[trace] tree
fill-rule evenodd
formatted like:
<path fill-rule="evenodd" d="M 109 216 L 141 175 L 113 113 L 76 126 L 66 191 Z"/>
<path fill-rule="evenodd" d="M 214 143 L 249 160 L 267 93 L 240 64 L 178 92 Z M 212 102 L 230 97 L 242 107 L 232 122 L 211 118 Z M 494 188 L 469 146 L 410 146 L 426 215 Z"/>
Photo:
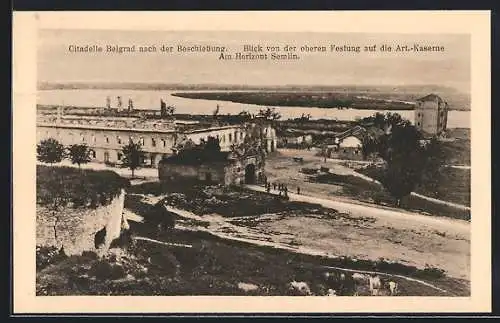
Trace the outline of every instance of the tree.
<path fill-rule="evenodd" d="M 65 150 L 64 146 L 55 139 L 50 138 L 42 141 L 37 145 L 37 159 L 42 162 L 49 163 L 51 164 L 61 162 L 65 155 Z"/>
<path fill-rule="evenodd" d="M 426 154 L 424 171 L 422 175 L 421 184 L 426 186 L 427 190 L 433 192 L 434 196 L 437 197 L 441 194 L 440 189 L 440 183 L 443 179 L 443 169 L 446 163 L 447 156 L 442 146 L 439 141 L 435 137 L 429 141 L 425 142 L 425 152 Z"/>
<path fill-rule="evenodd" d="M 281 118 L 281 114 L 278 112 L 277 112 L 275 108 L 271 108 L 267 107 L 269 108 L 259 110 L 258 116 L 263 117 L 267 120 L 274 121 L 276 121 L 280 119 Z"/>
<path fill-rule="evenodd" d="M 216 107 L 216 108 L 213 113 L 213 117 L 216 118 L 217 118 L 218 114 L 219 116 L 220 108 L 218 104 Z"/>
<path fill-rule="evenodd" d="M 365 160 L 376 150 L 375 143 L 375 139 L 372 137 L 368 135 L 362 138 L 362 143 L 361 150 L 364 161 Z"/>
<path fill-rule="evenodd" d="M 238 115 L 239 116 L 241 121 L 245 122 L 246 121 L 250 121 L 252 118 L 252 116 L 248 111 L 244 110 L 245 111 L 241 111 Z"/>
<path fill-rule="evenodd" d="M 401 198 L 409 194 L 420 182 L 425 165 L 425 149 L 421 146 L 420 139 L 420 134 L 416 128 L 410 124 L 405 123 L 392 126 L 391 133 L 382 135 L 378 144 L 378 155 L 385 160 L 387 167 L 382 182 L 388 190 L 397 200 L 399 207 Z"/>
<path fill-rule="evenodd" d="M 418 130 L 407 120 L 402 119 L 398 114 L 393 114 L 387 113 L 382 121 L 380 114 L 375 115 L 374 119 L 377 120 L 377 127 L 381 130 L 385 130 L 377 135 L 365 140 L 363 144 L 363 154 L 375 153 L 385 161 L 386 166 L 380 180 L 385 187 L 397 201 L 399 207 L 401 199 L 411 193 L 418 185 L 429 180 L 433 177 L 438 178 L 439 171 L 444 162 L 443 154 L 440 151 L 440 146 L 438 141 L 431 141 L 431 144 L 426 144 Z"/>
<path fill-rule="evenodd" d="M 134 171 L 142 165 L 143 157 L 144 154 L 139 143 L 134 143 L 131 141 L 127 145 L 122 148 L 123 155 L 123 159 L 122 160 L 124 165 L 131 169 L 132 173 L 132 178 L 134 178 Z"/>
<path fill-rule="evenodd" d="M 71 145 L 68 149 L 68 154 L 70 159 L 73 164 L 77 164 L 80 169 L 81 165 L 87 163 L 91 161 L 90 150 L 88 146 L 84 144 L 73 144 L 75 145 Z"/>
<path fill-rule="evenodd" d="M 210 135 L 207 139 L 207 140 L 205 143 L 205 150 L 211 152 L 215 153 L 219 153 L 221 150 L 219 139 L 215 137 L 211 136 Z"/>

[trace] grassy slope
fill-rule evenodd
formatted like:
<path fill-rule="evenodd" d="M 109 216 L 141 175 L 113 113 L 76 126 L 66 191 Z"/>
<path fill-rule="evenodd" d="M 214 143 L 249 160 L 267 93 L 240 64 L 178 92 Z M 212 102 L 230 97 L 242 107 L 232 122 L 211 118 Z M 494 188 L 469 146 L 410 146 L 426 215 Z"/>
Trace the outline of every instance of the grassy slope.
<path fill-rule="evenodd" d="M 370 262 L 355 263 L 349 259 L 330 261 L 317 257 L 296 254 L 280 250 L 220 239 L 204 233 L 178 231 L 174 230 L 160 239 L 182 243 L 192 244 L 194 248 L 171 248 L 142 241 L 138 241 L 125 252 L 125 257 L 117 263 L 112 256 L 101 262 L 89 255 L 68 258 L 47 267 L 37 273 L 37 295 L 44 295 L 143 295 L 295 295 L 288 289 L 288 283 L 293 280 L 306 281 L 316 295 L 325 295 L 327 288 L 334 288 L 342 295 L 352 295 L 355 289 L 353 282 L 349 279 L 341 285 L 338 275 L 343 271 L 322 268 L 323 265 L 345 266 L 361 269 L 373 269 L 377 266 Z M 433 274 L 421 271 L 414 276 L 420 276 L 436 285 L 444 287 L 455 295 L 467 295 L 468 283 L 443 277 L 433 277 Z M 401 295 L 417 295 L 439 296 L 447 295 L 421 284 L 397 278 L 387 278 L 383 276 L 383 281 L 390 279 L 398 282 Z M 102 273 L 96 275 L 96 268 L 103 262 L 124 268 L 123 274 L 105 278 Z M 250 283 L 259 286 L 258 290 L 246 293 L 236 287 L 239 282 Z M 323 275 L 327 270 L 338 277 L 327 282 Z M 133 228 L 137 234 L 147 235 L 148 227 Z M 367 286 L 358 287 L 360 295 L 368 295 Z M 381 270 L 392 271 L 379 264 Z M 128 280 L 124 279 L 127 274 L 131 275 Z M 350 273 L 344 272 L 348 277 Z"/>

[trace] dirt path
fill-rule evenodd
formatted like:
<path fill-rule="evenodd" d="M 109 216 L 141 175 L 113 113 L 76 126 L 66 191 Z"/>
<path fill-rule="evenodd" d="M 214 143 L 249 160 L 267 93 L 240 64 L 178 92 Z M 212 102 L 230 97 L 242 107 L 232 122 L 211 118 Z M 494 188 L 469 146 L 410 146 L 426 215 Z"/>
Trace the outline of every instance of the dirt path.
<path fill-rule="evenodd" d="M 376 218 L 380 220 L 386 219 L 390 219 L 394 225 L 395 221 L 407 223 L 411 227 L 417 224 L 428 226 L 437 230 L 450 231 L 462 234 L 470 234 L 470 223 L 467 221 L 443 217 L 427 216 L 417 213 L 402 210 L 379 206 L 369 205 L 368 203 L 354 202 L 348 202 L 345 200 L 324 199 L 305 195 L 300 195 L 293 193 L 288 193 L 289 197 L 291 201 L 299 201 L 319 204 L 325 207 L 354 215 L 365 216 Z M 248 188 L 256 191 L 265 192 L 265 188 L 260 186 L 251 185 L 247 185 Z"/>

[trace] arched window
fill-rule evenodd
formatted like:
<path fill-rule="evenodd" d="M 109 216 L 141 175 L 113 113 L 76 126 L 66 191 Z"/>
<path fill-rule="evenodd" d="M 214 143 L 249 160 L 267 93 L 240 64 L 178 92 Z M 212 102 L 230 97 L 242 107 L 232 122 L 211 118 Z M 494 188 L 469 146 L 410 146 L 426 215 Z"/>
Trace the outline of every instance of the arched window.
<path fill-rule="evenodd" d="M 151 138 L 151 143 L 152 147 L 156 147 L 156 140 L 153 138 Z"/>

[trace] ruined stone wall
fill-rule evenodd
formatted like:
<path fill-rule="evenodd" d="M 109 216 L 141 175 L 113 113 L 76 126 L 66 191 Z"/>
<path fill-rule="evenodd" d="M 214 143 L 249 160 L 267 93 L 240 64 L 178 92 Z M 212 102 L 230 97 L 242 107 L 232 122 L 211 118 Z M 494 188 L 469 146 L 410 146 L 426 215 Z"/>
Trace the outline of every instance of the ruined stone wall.
<path fill-rule="evenodd" d="M 111 203 L 105 206 L 101 206 L 94 209 L 88 208 L 76 208 L 66 207 L 54 212 L 45 206 L 37 205 L 37 218 L 36 235 L 37 245 L 63 247 L 66 255 L 80 254 L 84 251 L 95 251 L 99 253 L 107 250 L 113 240 L 119 237 L 121 232 L 122 227 L 129 227 L 123 216 L 123 210 L 125 194 L 125 190 L 122 189 L 121 193 L 115 197 Z M 95 243 L 96 234 L 104 228 L 106 228 L 103 244 L 96 248 Z"/>

